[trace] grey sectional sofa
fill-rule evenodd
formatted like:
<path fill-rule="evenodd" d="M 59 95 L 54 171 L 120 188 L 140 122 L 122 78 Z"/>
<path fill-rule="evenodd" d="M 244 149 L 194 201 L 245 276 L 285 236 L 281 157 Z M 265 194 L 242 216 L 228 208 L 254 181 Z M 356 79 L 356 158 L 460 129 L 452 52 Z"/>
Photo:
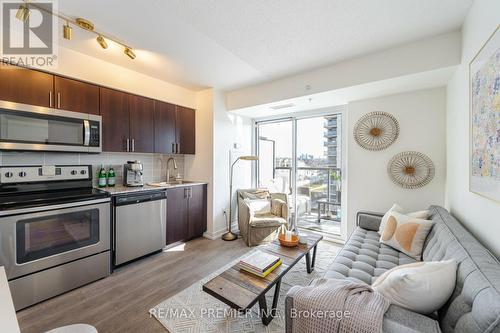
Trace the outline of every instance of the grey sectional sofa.
<path fill-rule="evenodd" d="M 486 249 L 444 208 L 436 206 L 430 206 L 431 217 L 435 224 L 424 245 L 423 261 L 438 261 L 453 258 L 458 262 L 457 282 L 452 296 L 440 310 L 432 316 L 425 316 L 391 304 L 384 317 L 383 332 L 452 332 L 461 333 L 500 332 L 500 262 Z M 379 242 L 378 229 L 382 214 L 359 212 L 357 222 L 357 227 L 326 273 L 326 278 L 352 279 L 370 284 L 385 271 L 399 265 L 414 262 L 415 260 Z M 291 332 L 293 323 L 289 318 L 290 310 L 293 306 L 294 293 L 301 287 L 295 286 L 289 292 L 285 300 L 287 332 Z M 498 217 L 491 217 L 491 223 L 499 223 Z"/>

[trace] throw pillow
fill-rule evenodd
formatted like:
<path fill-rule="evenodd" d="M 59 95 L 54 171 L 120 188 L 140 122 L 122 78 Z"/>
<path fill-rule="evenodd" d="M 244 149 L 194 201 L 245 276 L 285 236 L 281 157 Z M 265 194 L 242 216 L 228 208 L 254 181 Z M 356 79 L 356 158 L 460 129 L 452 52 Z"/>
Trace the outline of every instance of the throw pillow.
<path fill-rule="evenodd" d="M 373 289 L 379 292 L 394 304 L 422 314 L 429 314 L 439 309 L 444 305 L 451 295 L 455 287 L 457 263 L 453 260 L 448 260 L 439 262 L 420 262 L 399 266 L 389 270 L 384 273 L 376 279 L 372 286 Z"/>
<path fill-rule="evenodd" d="M 397 212 L 403 214 L 413 217 L 421 219 L 428 219 L 429 215 L 429 211 L 427 210 L 416 211 L 416 212 L 405 213 L 405 211 L 401 206 L 396 203 L 383 215 L 379 228 L 378 232 L 381 236 L 382 234 L 384 229 L 390 214 L 393 212 Z"/>
<path fill-rule="evenodd" d="M 388 217 L 386 225 L 380 238 L 380 242 L 392 247 L 402 252 L 415 259 L 420 260 L 425 240 L 433 225 L 433 221 L 420 219 L 394 212 L 393 211 Z"/>
<path fill-rule="evenodd" d="M 252 200 L 248 199 L 245 199 L 245 202 L 248 206 L 251 214 L 254 215 L 258 215 L 269 214 L 271 211 L 271 201 L 267 199 L 256 199 Z"/>

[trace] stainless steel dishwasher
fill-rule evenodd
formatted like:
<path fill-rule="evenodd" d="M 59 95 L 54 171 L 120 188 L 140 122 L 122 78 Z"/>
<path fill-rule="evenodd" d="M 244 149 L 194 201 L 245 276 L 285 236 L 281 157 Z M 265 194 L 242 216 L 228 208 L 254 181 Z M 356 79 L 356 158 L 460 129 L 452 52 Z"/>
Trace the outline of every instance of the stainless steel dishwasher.
<path fill-rule="evenodd" d="M 113 200 L 114 206 L 113 222 L 114 230 L 114 265 L 119 265 L 148 254 L 160 250 L 166 246 L 166 208 L 167 198 L 166 191 L 145 191 L 137 193 L 131 193 L 114 196 Z"/>

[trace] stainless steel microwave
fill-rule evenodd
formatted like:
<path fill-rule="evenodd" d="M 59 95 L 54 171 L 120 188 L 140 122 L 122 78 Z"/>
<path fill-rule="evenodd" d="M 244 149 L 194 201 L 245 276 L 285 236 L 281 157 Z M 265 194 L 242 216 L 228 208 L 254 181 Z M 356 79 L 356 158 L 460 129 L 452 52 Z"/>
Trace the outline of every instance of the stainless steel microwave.
<path fill-rule="evenodd" d="M 102 131 L 102 120 L 101 116 L 49 108 L 4 101 L 0 101 L 0 150 L 54 151 L 98 153 L 102 151 L 101 135 Z"/>

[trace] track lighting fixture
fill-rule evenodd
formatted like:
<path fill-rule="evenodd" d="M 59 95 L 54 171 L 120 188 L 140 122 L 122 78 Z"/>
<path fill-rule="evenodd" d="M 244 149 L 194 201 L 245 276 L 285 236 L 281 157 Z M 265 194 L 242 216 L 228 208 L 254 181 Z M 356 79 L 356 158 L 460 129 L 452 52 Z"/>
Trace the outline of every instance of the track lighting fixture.
<path fill-rule="evenodd" d="M 16 18 L 22 21 L 22 22 L 26 22 L 28 19 L 31 13 L 28 7 L 28 5 L 23 3 L 23 4 L 20 5 L 18 10 L 16 14 Z"/>
<path fill-rule="evenodd" d="M 124 52 L 129 58 L 134 59 L 136 58 L 136 56 L 134 52 L 133 52 L 131 48 L 127 47 L 125 47 Z"/>
<path fill-rule="evenodd" d="M 108 45 L 105 39 L 100 35 L 96 38 L 96 39 L 98 43 L 103 49 L 107 49 L 108 47 Z"/>
<path fill-rule="evenodd" d="M 28 0 L 22 0 L 23 2 L 20 6 L 16 14 L 16 18 L 24 22 L 28 20 L 31 12 L 28 6 L 31 6 L 50 14 L 64 21 L 63 30 L 63 39 L 72 40 L 72 26 L 74 26 L 91 33 L 97 35 L 96 42 L 104 49 L 108 49 L 108 41 L 112 41 L 124 48 L 124 54 L 128 56 L 131 59 L 135 59 L 136 55 L 130 46 L 120 41 L 94 29 L 94 24 L 90 21 L 83 18 L 79 18 L 73 19 L 63 14 L 50 11 L 44 7 L 32 2 L 28 4 Z"/>
<path fill-rule="evenodd" d="M 72 38 L 72 28 L 70 26 L 68 21 L 66 21 L 66 23 L 63 27 L 63 35 L 64 39 L 71 40 Z"/>

